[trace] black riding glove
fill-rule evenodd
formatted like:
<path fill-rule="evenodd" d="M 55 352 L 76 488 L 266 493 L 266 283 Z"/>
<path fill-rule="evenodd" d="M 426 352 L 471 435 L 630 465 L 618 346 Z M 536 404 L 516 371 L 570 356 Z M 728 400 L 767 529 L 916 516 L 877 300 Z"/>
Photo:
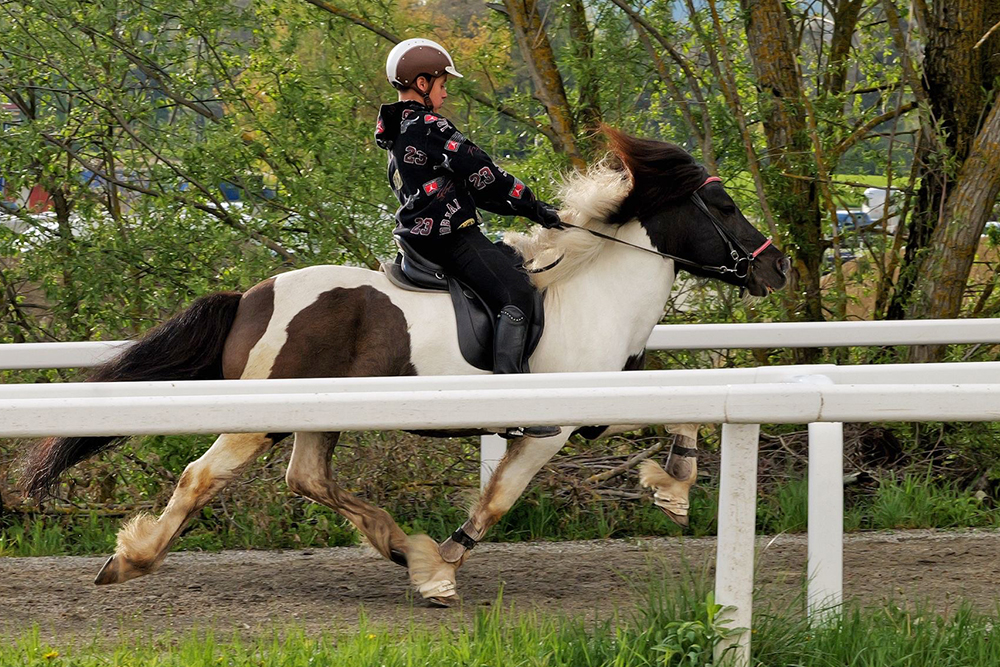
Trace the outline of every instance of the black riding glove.
<path fill-rule="evenodd" d="M 565 227 L 561 220 L 555 207 L 539 201 L 538 208 L 537 222 L 543 227 L 551 229 L 564 229 Z"/>

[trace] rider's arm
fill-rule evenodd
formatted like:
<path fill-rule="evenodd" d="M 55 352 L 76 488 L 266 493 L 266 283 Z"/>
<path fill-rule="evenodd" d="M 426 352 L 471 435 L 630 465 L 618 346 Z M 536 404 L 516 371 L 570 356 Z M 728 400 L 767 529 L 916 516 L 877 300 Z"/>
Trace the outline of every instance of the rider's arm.
<path fill-rule="evenodd" d="M 541 223 L 540 202 L 524 183 L 495 164 L 487 153 L 463 135 L 446 119 L 438 117 L 428 136 L 428 151 L 430 160 L 453 173 L 455 181 L 462 181 L 478 207 L 502 215 L 520 215 Z"/>

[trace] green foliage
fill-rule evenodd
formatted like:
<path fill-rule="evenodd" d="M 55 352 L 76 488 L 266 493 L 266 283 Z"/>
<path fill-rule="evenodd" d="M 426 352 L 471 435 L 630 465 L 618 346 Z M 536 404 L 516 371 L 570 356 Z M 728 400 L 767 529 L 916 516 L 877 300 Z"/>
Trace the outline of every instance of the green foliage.
<path fill-rule="evenodd" d="M 99 554 L 113 552 L 115 543 L 115 538 L 120 519 L 114 520 L 91 513 L 87 513 L 62 522 L 49 521 L 36 517 L 17 523 L 10 521 L 0 527 L 0 556 L 47 556 L 73 554 Z"/>
<path fill-rule="evenodd" d="M 357 545 L 358 534 L 345 520 L 324 507 L 299 498 L 282 495 L 277 498 L 232 498 L 207 506 L 189 526 L 175 548 L 189 550 L 309 548 Z M 551 489 L 535 489 L 528 491 L 488 534 L 488 542 L 515 542 L 545 540 L 574 540 L 683 535 L 683 531 L 647 501 L 589 501 L 553 496 Z M 848 490 L 844 522 L 847 531 L 923 528 L 1000 528 L 1000 516 L 981 498 L 920 474 L 884 477 L 872 492 Z M 23 515 L 0 528 L 0 556 L 93 555 L 111 552 L 124 515 L 104 516 L 92 511 L 61 515 Z M 405 494 L 384 505 L 406 532 L 423 532 L 441 540 L 464 521 L 467 513 L 444 492 L 425 503 Z M 763 489 L 758 502 L 757 531 L 763 534 L 793 533 L 806 531 L 808 490 L 805 480 L 793 479 L 771 490 Z M 717 488 L 697 486 L 692 491 L 691 525 L 685 534 L 695 537 L 715 535 L 717 516 Z"/>
<path fill-rule="evenodd" d="M 672 667 L 696 667 L 699 665 L 712 664 L 714 647 L 723 639 L 733 634 L 734 630 L 728 629 L 725 622 L 718 618 L 721 606 L 714 603 L 714 596 L 710 593 L 705 603 L 697 608 L 695 620 L 669 620 L 664 627 L 665 635 L 652 649 L 663 654 L 661 664 Z"/>
<path fill-rule="evenodd" d="M 808 513 L 808 485 L 805 479 L 789 479 L 786 483 L 779 484 L 773 491 L 762 493 L 758 503 L 757 512 L 757 523 L 767 534 L 775 534 L 787 532 L 803 532 L 807 529 Z"/>
<path fill-rule="evenodd" d="M 908 474 L 899 479 L 894 476 L 882 480 L 868 513 L 872 527 L 890 526 L 900 528 L 968 527 L 993 527 L 999 525 L 997 513 L 986 506 L 983 500 L 950 484 L 935 483 L 929 476 Z"/>

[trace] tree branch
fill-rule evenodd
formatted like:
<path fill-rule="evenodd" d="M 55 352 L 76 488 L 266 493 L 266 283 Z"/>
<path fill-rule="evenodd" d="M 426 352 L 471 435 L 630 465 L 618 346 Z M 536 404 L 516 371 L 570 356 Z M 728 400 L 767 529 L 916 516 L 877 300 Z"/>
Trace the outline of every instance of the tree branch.
<path fill-rule="evenodd" d="M 381 36 L 394 44 L 402 41 L 398 36 L 386 30 L 375 25 L 366 19 L 334 5 L 324 0 L 304 0 L 307 2 L 336 16 L 345 19 L 370 31 Z"/>
<path fill-rule="evenodd" d="M 225 224 L 247 235 L 270 249 L 294 265 L 298 260 L 294 254 L 273 240 L 254 230 L 250 229 L 223 209 L 184 199 L 178 198 L 182 203 L 209 214 L 218 219 Z M 119 180 L 115 176 L 107 174 L 98 166 L 90 163 L 76 152 L 71 146 L 47 133 L 42 132 L 38 134 L 48 142 L 60 148 L 70 157 L 100 178 L 121 188 L 155 197 L 163 197 L 163 193 L 143 187 L 137 184 Z"/>
<path fill-rule="evenodd" d="M 838 159 L 851 147 L 864 138 L 871 130 L 887 121 L 919 107 L 919 103 L 915 101 L 911 101 L 875 117 L 866 122 L 858 128 L 836 146 L 829 151 L 829 163 L 832 167 Z"/>
<path fill-rule="evenodd" d="M 606 471 L 589 476 L 583 481 L 594 484 L 599 483 L 620 475 L 635 467 L 640 463 L 663 449 L 668 443 L 667 439 L 663 438 L 659 442 L 637 454 L 623 463 Z"/>

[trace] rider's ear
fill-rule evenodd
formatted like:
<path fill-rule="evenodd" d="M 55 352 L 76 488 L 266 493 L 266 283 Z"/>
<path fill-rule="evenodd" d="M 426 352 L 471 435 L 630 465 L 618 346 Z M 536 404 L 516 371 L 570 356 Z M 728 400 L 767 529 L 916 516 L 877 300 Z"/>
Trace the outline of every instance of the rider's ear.
<path fill-rule="evenodd" d="M 426 94 L 430 92 L 431 85 L 427 77 L 423 75 L 419 75 L 414 81 L 414 85 L 421 94 Z M 424 85 L 420 85 L 422 81 Z"/>

